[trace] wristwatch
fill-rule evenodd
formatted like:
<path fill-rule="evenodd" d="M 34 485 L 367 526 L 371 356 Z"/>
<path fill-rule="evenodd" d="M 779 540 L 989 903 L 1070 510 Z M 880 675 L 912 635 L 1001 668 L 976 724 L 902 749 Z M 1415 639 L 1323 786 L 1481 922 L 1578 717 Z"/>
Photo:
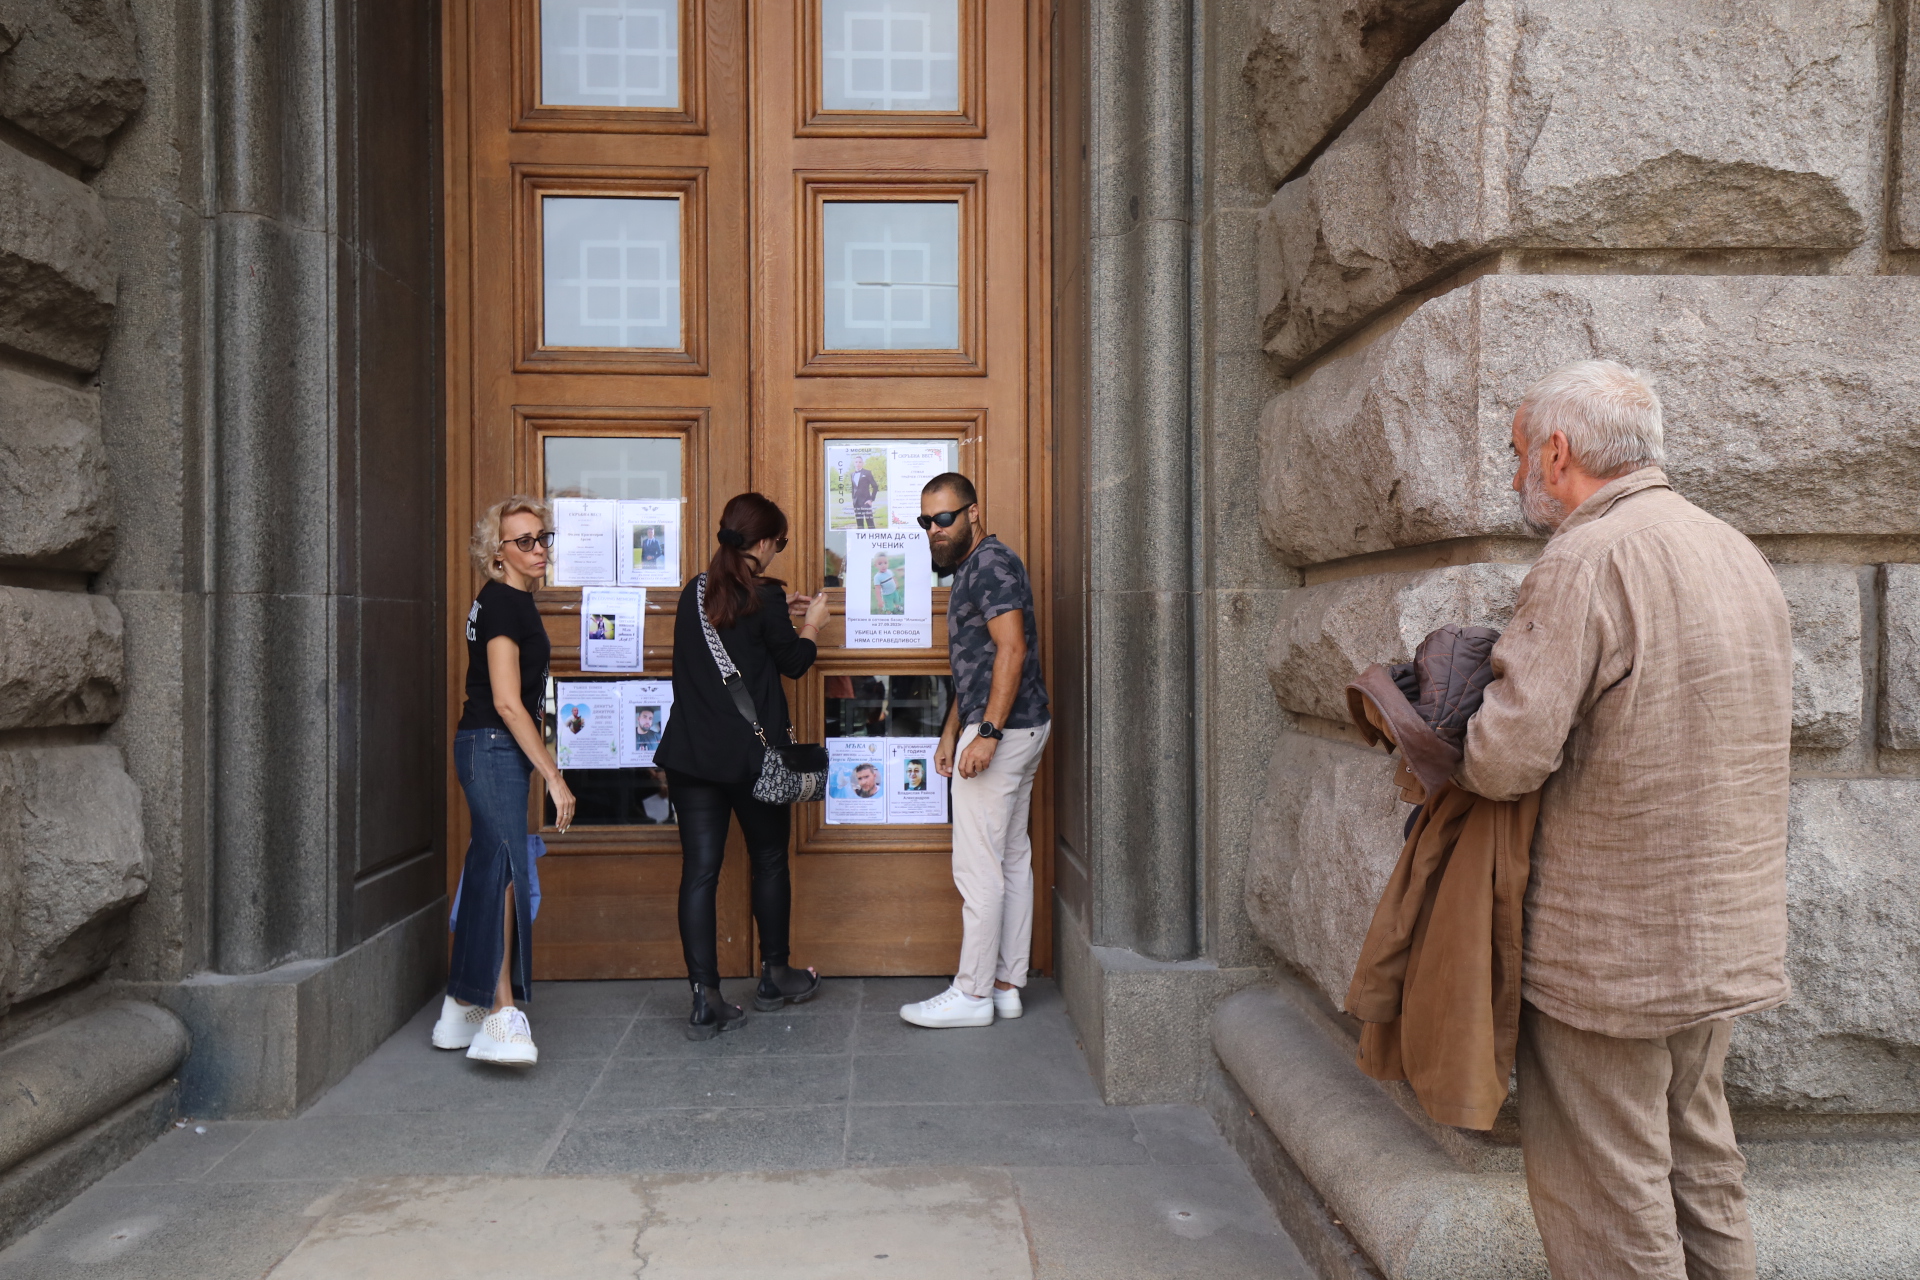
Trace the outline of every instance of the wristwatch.
<path fill-rule="evenodd" d="M 979 726 L 977 736 L 981 738 L 992 739 L 999 739 L 1003 738 L 1003 732 L 990 721 L 983 720 Z"/>

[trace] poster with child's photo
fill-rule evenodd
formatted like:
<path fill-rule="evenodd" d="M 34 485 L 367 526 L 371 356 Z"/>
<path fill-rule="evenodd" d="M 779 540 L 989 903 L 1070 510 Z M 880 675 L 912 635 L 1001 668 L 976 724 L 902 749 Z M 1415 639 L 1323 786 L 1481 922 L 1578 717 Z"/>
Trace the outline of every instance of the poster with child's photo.
<path fill-rule="evenodd" d="M 888 456 L 885 446 L 831 444 L 826 447 L 826 494 L 829 529 L 874 529 L 888 527 Z"/>

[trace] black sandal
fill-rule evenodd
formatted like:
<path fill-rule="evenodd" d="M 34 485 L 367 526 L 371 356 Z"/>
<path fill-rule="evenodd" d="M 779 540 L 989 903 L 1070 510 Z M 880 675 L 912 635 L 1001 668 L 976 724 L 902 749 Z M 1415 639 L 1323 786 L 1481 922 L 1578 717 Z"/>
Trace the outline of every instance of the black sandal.
<path fill-rule="evenodd" d="M 763 964 L 763 969 L 753 1002 L 756 1011 L 771 1012 L 787 1004 L 801 1004 L 813 998 L 820 988 L 821 980 L 813 968 L 797 969 L 784 965 Z"/>

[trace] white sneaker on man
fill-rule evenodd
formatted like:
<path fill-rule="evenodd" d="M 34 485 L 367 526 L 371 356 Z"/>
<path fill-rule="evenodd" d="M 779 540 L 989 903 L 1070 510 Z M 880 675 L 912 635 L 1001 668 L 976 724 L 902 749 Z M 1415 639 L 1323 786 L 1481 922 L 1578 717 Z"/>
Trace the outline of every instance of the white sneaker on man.
<path fill-rule="evenodd" d="M 1023 1015 L 1023 1005 L 1019 988 L 1002 989 L 995 986 L 991 997 L 995 1016 L 1001 1019 L 1017 1019 Z"/>
<path fill-rule="evenodd" d="M 431 1044 L 436 1048 L 448 1050 L 468 1049 L 487 1015 L 487 1007 L 479 1005 L 464 1005 L 449 995 L 444 997 L 442 1010 L 432 1030 Z"/>
<path fill-rule="evenodd" d="M 538 1052 L 531 1035 L 529 1023 L 524 1014 L 515 1007 L 507 1006 L 485 1017 L 467 1052 L 467 1058 L 504 1065 L 529 1066 L 537 1062 Z"/>
<path fill-rule="evenodd" d="M 951 987 L 925 1001 L 903 1005 L 899 1015 L 908 1023 L 928 1028 L 977 1027 L 992 1025 L 996 1006 L 991 999 L 967 996 L 956 987 Z"/>

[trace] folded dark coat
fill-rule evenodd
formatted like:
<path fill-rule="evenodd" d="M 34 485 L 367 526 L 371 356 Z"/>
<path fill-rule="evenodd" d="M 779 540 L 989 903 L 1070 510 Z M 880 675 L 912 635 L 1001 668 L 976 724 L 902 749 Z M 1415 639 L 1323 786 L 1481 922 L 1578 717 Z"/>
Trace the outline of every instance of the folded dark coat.
<path fill-rule="evenodd" d="M 1538 791 L 1512 801 L 1494 801 L 1460 789 L 1448 779 L 1459 761 L 1459 735 L 1487 682 L 1485 667 L 1493 633 L 1481 628 L 1448 627 L 1425 640 L 1412 666 L 1420 683 L 1417 703 L 1409 701 L 1388 668 L 1377 664 L 1347 689 L 1353 717 L 1370 739 L 1398 747 L 1403 757 L 1402 795 L 1423 803 L 1374 914 L 1347 997 L 1347 1010 L 1364 1023 L 1358 1059 L 1360 1068 L 1375 1079 L 1408 1081 L 1427 1113 L 1439 1123 L 1489 1130 L 1507 1096 L 1518 1033 L 1525 898 L 1531 842 L 1539 811 Z"/>

